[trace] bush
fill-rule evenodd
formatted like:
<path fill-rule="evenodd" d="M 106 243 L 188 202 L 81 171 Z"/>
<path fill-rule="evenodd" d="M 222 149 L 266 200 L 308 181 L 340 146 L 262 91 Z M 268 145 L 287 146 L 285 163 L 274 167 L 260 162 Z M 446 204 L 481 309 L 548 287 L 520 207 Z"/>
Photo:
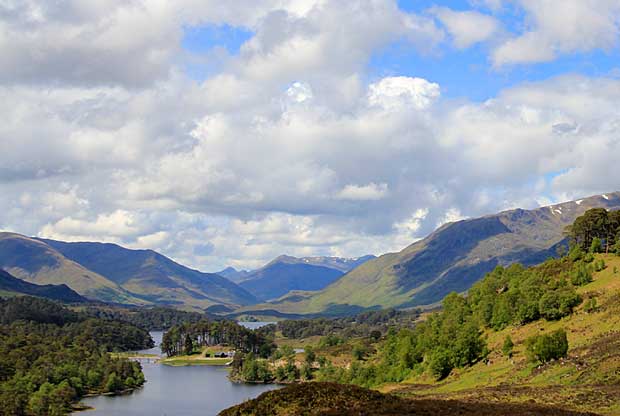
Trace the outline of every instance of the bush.
<path fill-rule="evenodd" d="M 583 258 L 584 254 L 579 245 L 574 245 L 571 249 L 568 255 L 570 260 L 573 262 L 577 262 Z"/>
<path fill-rule="evenodd" d="M 602 243 L 600 238 L 596 237 L 594 238 L 593 239 L 590 248 L 590 253 L 600 253 L 602 250 Z"/>
<path fill-rule="evenodd" d="M 513 354 L 513 350 L 514 344 L 510 336 L 511 335 L 507 335 L 504 341 L 502 349 L 504 356 L 511 358 Z"/>
<path fill-rule="evenodd" d="M 528 357 L 531 361 L 538 361 L 542 363 L 548 362 L 552 360 L 561 358 L 566 356 L 568 351 L 568 342 L 565 330 L 561 329 L 548 334 L 538 335 L 531 337 L 526 340 L 526 349 Z"/>
<path fill-rule="evenodd" d="M 539 305 L 540 315 L 548 321 L 557 320 L 572 313 L 574 307 L 581 303 L 581 297 L 576 292 L 569 290 L 562 291 L 548 292 L 540 298 Z"/>
<path fill-rule="evenodd" d="M 596 298 L 590 298 L 586 303 L 584 307 L 585 312 L 589 313 L 594 312 L 597 310 L 597 302 Z"/>
<path fill-rule="evenodd" d="M 436 379 L 436 380 L 440 380 L 448 376 L 453 368 L 451 360 L 450 353 L 447 349 L 441 347 L 434 350 L 430 355 L 428 359 L 428 367 L 431 373 Z"/>
<path fill-rule="evenodd" d="M 596 272 L 599 272 L 605 269 L 606 267 L 605 261 L 602 259 L 600 259 L 594 262 L 594 268 Z"/>
<path fill-rule="evenodd" d="M 585 263 L 580 263 L 576 271 L 574 271 L 571 277 L 571 283 L 576 286 L 582 286 L 589 283 L 593 281 L 592 274 L 589 267 Z"/>

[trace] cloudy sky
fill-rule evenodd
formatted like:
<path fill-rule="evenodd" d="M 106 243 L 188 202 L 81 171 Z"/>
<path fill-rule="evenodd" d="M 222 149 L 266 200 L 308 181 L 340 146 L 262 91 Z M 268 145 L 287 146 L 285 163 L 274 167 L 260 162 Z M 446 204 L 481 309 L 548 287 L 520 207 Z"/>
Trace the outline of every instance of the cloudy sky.
<path fill-rule="evenodd" d="M 133 248 L 152 248 L 206 272 L 227 266 L 256 267 L 280 254 L 356 256 L 398 250 L 445 222 L 516 207 L 530 207 L 620 189 L 620 0 L 137 0 L 0 1 L 0 229 L 56 239 L 117 242 Z"/>

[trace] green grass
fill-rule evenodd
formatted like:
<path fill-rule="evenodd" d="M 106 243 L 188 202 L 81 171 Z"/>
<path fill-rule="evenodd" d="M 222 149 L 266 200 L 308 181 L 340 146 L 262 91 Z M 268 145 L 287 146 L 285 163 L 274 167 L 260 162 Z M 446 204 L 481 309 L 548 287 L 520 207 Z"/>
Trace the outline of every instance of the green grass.
<path fill-rule="evenodd" d="M 223 366 L 227 365 L 231 362 L 231 358 L 187 358 L 185 355 L 180 357 L 173 357 L 164 359 L 159 362 L 164 365 L 173 366 L 200 366 L 204 365 Z"/>

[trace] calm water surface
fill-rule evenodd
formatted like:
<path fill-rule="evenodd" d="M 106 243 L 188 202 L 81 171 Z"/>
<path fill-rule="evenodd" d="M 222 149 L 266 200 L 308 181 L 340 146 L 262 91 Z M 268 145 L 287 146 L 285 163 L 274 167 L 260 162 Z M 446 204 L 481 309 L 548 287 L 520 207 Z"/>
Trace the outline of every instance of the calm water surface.
<path fill-rule="evenodd" d="M 174 367 L 157 364 L 148 360 L 141 360 L 145 376 L 147 381 L 143 388 L 131 394 L 123 396 L 102 396 L 84 399 L 83 403 L 96 409 L 74 414 L 80 416 L 194 416 L 209 416 L 216 415 L 219 411 L 257 396 L 266 391 L 280 387 L 275 385 L 255 385 L 231 383 L 227 377 L 228 371 L 225 367 L 211 366 L 198 366 Z M 162 336 L 162 332 L 152 332 L 153 339 L 159 345 Z M 156 354 L 160 353 L 159 347 L 141 352 Z"/>

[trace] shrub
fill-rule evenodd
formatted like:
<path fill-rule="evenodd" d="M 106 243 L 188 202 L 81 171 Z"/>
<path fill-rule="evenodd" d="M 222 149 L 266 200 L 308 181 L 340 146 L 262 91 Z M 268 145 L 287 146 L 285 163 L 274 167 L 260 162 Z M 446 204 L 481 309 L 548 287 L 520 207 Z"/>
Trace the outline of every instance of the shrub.
<path fill-rule="evenodd" d="M 561 329 L 548 334 L 538 335 L 531 337 L 526 340 L 526 349 L 528 357 L 531 361 L 538 361 L 542 363 L 548 362 L 554 359 L 558 359 L 566 356 L 568 351 L 568 342 L 565 330 Z"/>
<path fill-rule="evenodd" d="M 584 310 L 588 313 L 595 312 L 597 308 L 597 302 L 596 298 L 590 298 L 586 303 L 584 307 Z"/>
<path fill-rule="evenodd" d="M 571 277 L 571 283 L 576 286 L 582 286 L 589 283 L 593 280 L 591 271 L 587 265 L 583 263 L 580 263 L 576 271 L 574 271 Z"/>
<path fill-rule="evenodd" d="M 570 260 L 573 262 L 579 261 L 583 258 L 584 254 L 580 246 L 578 245 L 574 245 L 571 249 L 568 255 Z"/>
<path fill-rule="evenodd" d="M 599 272 L 605 269 L 606 267 L 605 261 L 602 259 L 600 259 L 594 262 L 594 268 L 596 272 Z"/>
<path fill-rule="evenodd" d="M 505 339 L 502 347 L 502 351 L 505 356 L 509 358 L 511 358 L 513 354 L 513 350 L 514 344 L 510 336 L 511 335 L 507 335 Z"/>
<path fill-rule="evenodd" d="M 602 243 L 600 238 L 596 237 L 594 238 L 593 239 L 590 248 L 590 253 L 600 253 L 602 250 Z"/>
<path fill-rule="evenodd" d="M 428 359 L 428 367 L 432 375 L 438 380 L 440 380 L 448 376 L 453 368 L 451 360 L 450 353 L 447 349 L 440 347 L 431 352 Z"/>

